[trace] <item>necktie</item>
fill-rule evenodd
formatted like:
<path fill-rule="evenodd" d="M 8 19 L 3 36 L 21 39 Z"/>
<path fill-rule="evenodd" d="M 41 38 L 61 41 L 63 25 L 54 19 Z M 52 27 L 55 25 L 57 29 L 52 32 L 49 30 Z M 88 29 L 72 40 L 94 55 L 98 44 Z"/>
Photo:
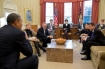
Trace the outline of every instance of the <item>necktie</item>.
<path fill-rule="evenodd" d="M 45 34 L 45 29 L 44 31 L 44 36 Z"/>
<path fill-rule="evenodd" d="M 52 29 L 52 24 L 50 24 L 50 29 Z"/>
<path fill-rule="evenodd" d="M 92 32 L 91 38 L 93 38 L 94 34 L 94 32 Z"/>
<path fill-rule="evenodd" d="M 83 29 L 83 24 L 81 24 L 81 29 Z"/>

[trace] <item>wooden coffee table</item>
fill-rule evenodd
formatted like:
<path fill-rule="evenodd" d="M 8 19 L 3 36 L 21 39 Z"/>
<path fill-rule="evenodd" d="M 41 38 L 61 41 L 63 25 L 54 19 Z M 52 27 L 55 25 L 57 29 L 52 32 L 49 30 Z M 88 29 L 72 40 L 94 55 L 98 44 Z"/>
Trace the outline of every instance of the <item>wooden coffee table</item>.
<path fill-rule="evenodd" d="M 66 45 L 61 45 L 55 44 L 57 43 L 53 41 L 48 45 L 47 50 L 46 57 L 47 61 L 59 62 L 72 63 L 73 63 L 73 51 L 72 40 L 67 40 L 65 44 Z"/>

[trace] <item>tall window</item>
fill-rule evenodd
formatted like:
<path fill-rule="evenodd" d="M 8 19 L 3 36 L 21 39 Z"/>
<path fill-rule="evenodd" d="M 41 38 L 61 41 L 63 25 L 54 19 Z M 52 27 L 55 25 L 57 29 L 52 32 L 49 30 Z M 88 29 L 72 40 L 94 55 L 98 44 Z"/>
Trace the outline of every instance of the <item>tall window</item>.
<path fill-rule="evenodd" d="M 46 23 L 49 23 L 51 18 L 52 19 L 54 18 L 53 11 L 54 13 L 53 9 L 54 11 L 53 7 L 53 3 L 46 3 Z"/>
<path fill-rule="evenodd" d="M 88 23 L 91 22 L 92 12 L 92 0 L 88 0 L 90 1 L 84 1 L 84 16 L 83 17 L 84 23 Z"/>
<path fill-rule="evenodd" d="M 68 23 L 72 23 L 72 3 L 64 3 L 64 20 L 67 19 L 68 21 Z"/>
<path fill-rule="evenodd" d="M 5 16 L 0 19 L 0 27 L 4 27 L 2 26 L 7 25 L 7 20 L 6 22 L 7 16 L 11 13 L 7 12 L 9 13 L 5 12 Z"/>

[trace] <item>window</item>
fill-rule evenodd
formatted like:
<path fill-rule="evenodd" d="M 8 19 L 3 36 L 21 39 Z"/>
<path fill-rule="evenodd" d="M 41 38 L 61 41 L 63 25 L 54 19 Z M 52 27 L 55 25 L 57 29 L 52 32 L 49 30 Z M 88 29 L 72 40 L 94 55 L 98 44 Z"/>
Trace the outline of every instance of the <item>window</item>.
<path fill-rule="evenodd" d="M 91 22 L 92 12 L 92 0 L 88 1 L 84 1 L 84 14 L 83 19 L 84 23 L 88 23 Z"/>
<path fill-rule="evenodd" d="M 2 26 L 7 25 L 7 23 L 5 17 L 2 17 L 0 20 L 0 27 L 4 27 Z"/>
<path fill-rule="evenodd" d="M 6 12 L 5 14 L 5 18 L 7 18 L 7 17 L 10 13 L 11 12 Z"/>
<path fill-rule="evenodd" d="M 67 19 L 68 21 L 68 23 L 72 23 L 72 3 L 64 3 L 64 20 Z"/>
<path fill-rule="evenodd" d="M 17 8 L 16 4 L 9 0 L 5 0 L 3 7 L 4 13 L 4 18 L 3 16 L 0 20 L 0 27 L 5 26 L 3 25 L 7 25 L 7 21 L 6 20 L 7 16 L 11 13 L 17 13 Z"/>
<path fill-rule="evenodd" d="M 7 25 L 6 18 L 7 20 L 7 16 L 11 13 L 5 13 L 5 17 L 1 18 L 0 20 L 1 24 L 0 22 L 0 27 L 4 27 L 2 26 Z"/>
<path fill-rule="evenodd" d="M 53 19 L 54 18 L 53 11 L 54 10 L 53 7 L 53 3 L 46 3 L 46 23 L 50 23 L 50 19 Z"/>

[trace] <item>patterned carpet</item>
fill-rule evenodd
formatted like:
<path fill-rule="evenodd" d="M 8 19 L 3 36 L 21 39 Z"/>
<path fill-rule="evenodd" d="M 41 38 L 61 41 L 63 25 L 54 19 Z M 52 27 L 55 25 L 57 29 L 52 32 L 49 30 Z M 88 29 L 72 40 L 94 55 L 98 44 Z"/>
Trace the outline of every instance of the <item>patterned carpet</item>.
<path fill-rule="evenodd" d="M 72 40 L 73 48 L 80 46 L 80 43 L 78 43 L 78 40 Z"/>
<path fill-rule="evenodd" d="M 39 57 L 39 69 L 95 69 L 91 60 L 88 60 L 84 61 L 80 59 L 83 57 L 84 57 L 84 55 L 80 55 L 80 51 L 82 46 L 81 47 L 82 43 L 81 45 L 78 40 L 73 40 L 72 44 L 73 43 L 74 50 L 73 48 L 73 63 L 64 63 L 56 62 L 52 62 L 46 61 L 46 53 L 45 53 L 41 51 L 41 55 L 43 56 Z M 63 54 L 62 53 L 62 55 L 63 55 Z"/>

